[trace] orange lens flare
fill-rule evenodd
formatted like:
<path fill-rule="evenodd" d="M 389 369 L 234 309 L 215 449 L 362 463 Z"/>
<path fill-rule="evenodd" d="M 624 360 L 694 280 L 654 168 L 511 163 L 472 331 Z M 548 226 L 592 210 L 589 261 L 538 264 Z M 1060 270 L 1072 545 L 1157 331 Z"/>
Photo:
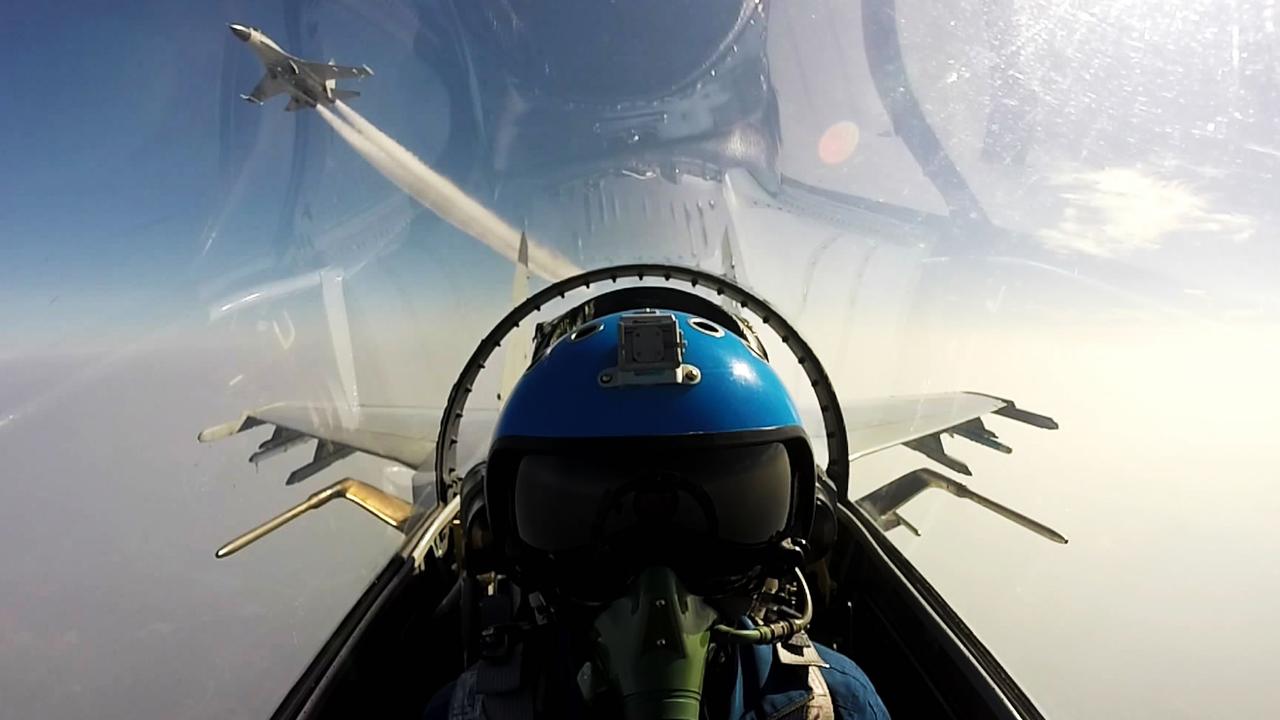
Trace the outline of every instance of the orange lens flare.
<path fill-rule="evenodd" d="M 828 127 L 819 140 L 818 147 L 818 157 L 825 165 L 838 165 L 848 160 L 854 153 L 857 147 L 860 135 L 858 126 L 853 121 L 839 121 Z"/>

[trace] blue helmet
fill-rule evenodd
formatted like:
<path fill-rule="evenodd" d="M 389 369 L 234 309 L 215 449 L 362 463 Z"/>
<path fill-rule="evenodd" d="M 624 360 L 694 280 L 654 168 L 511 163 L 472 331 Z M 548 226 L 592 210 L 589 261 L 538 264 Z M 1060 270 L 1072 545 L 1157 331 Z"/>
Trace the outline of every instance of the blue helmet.
<path fill-rule="evenodd" d="M 786 389 L 771 366 L 741 338 L 710 321 L 681 312 L 623 312 L 597 319 L 564 336 L 532 365 L 512 391 L 498 421 L 494 438 L 597 438 L 683 436 L 765 431 L 801 427 L 800 418 Z"/>
<path fill-rule="evenodd" d="M 519 572 L 544 577 L 579 596 L 593 594 L 574 579 L 587 579 L 605 595 L 648 565 L 671 566 L 701 594 L 728 592 L 777 557 L 794 558 L 791 541 L 807 537 L 813 514 L 816 472 L 810 446 L 794 403 L 754 337 L 741 326 L 727 327 L 683 311 L 631 310 L 591 319 L 549 344 L 513 388 L 498 419 L 486 471 L 486 502 L 494 535 Z"/>

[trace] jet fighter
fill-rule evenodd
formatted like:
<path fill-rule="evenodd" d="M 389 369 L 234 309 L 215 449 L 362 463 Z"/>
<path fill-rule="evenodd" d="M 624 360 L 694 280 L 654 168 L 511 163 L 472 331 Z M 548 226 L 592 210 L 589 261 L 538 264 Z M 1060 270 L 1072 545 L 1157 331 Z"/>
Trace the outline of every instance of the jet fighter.
<path fill-rule="evenodd" d="M 307 61 L 290 55 L 258 28 L 232 23 L 229 28 L 233 35 L 249 45 L 265 66 L 266 74 L 249 94 L 239 96 L 246 101 L 262 105 L 264 101 L 280 93 L 289 93 L 290 99 L 285 111 L 295 111 L 301 108 L 314 108 L 320 103 L 332 104 L 336 101 L 360 96 L 358 91 L 335 88 L 338 79 L 358 79 L 375 74 L 366 64 L 357 67 Z"/>
<path fill-rule="evenodd" d="M 853 500 L 848 466 L 856 458 L 901 445 L 963 475 L 969 470 L 943 447 L 944 434 L 1007 453 L 983 419 L 989 414 L 1050 431 L 1058 423 L 999 397 L 971 392 L 845 400 L 839 397 L 816 352 L 778 311 L 751 290 L 714 273 L 683 266 L 638 264 L 597 268 L 546 286 L 517 304 L 481 341 L 457 377 L 444 407 L 324 406 L 277 402 L 200 433 L 206 443 L 262 426 L 275 426 L 250 459 L 255 462 L 314 438 L 316 452 L 288 477 L 290 484 L 305 480 L 345 456 L 364 452 L 414 469 L 413 503 L 348 476 L 217 549 L 224 559 L 332 500 L 346 499 L 404 534 L 404 543 L 276 711 L 279 718 L 344 717 L 372 696 L 363 677 L 422 688 L 423 696 L 377 699 L 381 717 L 421 717 L 426 698 L 480 660 L 508 672 L 513 644 L 617 589 L 631 551 L 659 548 L 683 576 L 711 583 L 700 590 L 718 598 L 752 579 L 756 562 L 772 590 L 753 630 L 717 625 L 710 630 L 722 647 L 772 647 L 785 664 L 823 663 L 802 653 L 815 642 L 851 656 L 872 677 L 886 705 L 907 717 L 1040 718 L 1018 688 L 989 674 L 999 666 L 883 533 L 895 527 L 913 528 L 898 510 L 926 489 L 939 489 L 983 507 L 1047 540 L 1065 544 L 1064 535 L 929 468 L 921 467 Z M 699 528 L 758 527 L 724 520 L 745 505 L 716 506 L 725 498 L 675 472 L 671 492 L 657 495 L 666 511 L 635 510 L 634 516 L 665 529 L 687 509 L 694 521 L 666 536 L 628 535 L 635 523 L 619 525 L 624 533 L 588 550 L 618 550 L 592 566 L 546 566 L 547 587 L 523 573 L 545 558 L 524 554 L 509 528 L 577 528 L 557 515 L 544 523 L 544 509 L 563 502 L 534 492 L 544 502 L 522 518 L 512 512 L 512 458 L 537 431 L 513 424 L 510 407 L 541 407 L 533 421 L 584 433 L 596 432 L 580 407 L 547 401 L 557 386 L 527 382 L 532 376 L 552 377 L 618 404 L 634 398 L 637 388 L 663 388 L 680 447 L 708 440 L 682 424 L 700 418 L 677 403 L 690 392 L 740 382 L 770 363 L 767 342 L 754 328 L 763 329 L 799 362 L 813 397 L 783 402 L 828 450 L 825 468 L 804 450 L 796 456 L 806 481 L 792 480 L 797 536 L 722 559 L 697 554 L 707 541 L 685 536 Z M 468 404 L 496 350 L 513 340 L 512 331 L 536 317 L 528 365 L 496 419 Z M 566 459 L 601 458 L 611 467 L 631 466 L 650 455 L 635 436 L 619 438 L 605 434 L 596 449 Z M 738 361 L 714 366 L 684 353 L 686 347 L 734 339 Z M 602 366 L 585 375 L 561 373 L 564 349 L 586 344 Z M 657 674 L 660 679 L 685 678 L 694 684 L 655 688 L 665 697 L 694 697 L 702 667 L 696 675 Z M 600 508 L 650 508 L 609 492 L 577 494 L 603 499 Z M 636 604 L 627 595 L 617 608 L 684 606 L 664 596 Z M 429 647 L 411 664 L 390 648 Z M 619 688 L 654 676 L 629 671 Z M 556 557 L 579 557 L 548 539 Z M 733 415 L 753 415 L 764 408 L 743 404 Z M 485 449 L 472 461 L 459 455 L 466 449 Z M 709 568 L 734 570 L 723 577 L 707 575 Z M 613 678 L 601 665 L 589 677 Z M 610 689 L 590 694 L 607 704 Z M 593 538 L 606 527 L 598 521 L 589 531 Z M 588 504 L 577 510 L 606 517 Z M 616 357 L 598 349 L 617 344 Z M 765 438 L 753 429 L 740 438 Z"/>

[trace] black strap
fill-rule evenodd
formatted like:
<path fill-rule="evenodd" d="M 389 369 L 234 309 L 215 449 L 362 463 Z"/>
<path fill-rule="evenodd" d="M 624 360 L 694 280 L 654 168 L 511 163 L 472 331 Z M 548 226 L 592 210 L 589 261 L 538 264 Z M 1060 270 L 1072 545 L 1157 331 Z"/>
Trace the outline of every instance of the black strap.
<path fill-rule="evenodd" d="M 522 659 L 524 652 L 524 644 L 516 644 L 504 659 L 482 659 L 476 667 L 476 692 L 480 699 L 479 708 L 483 720 L 532 720 L 535 716 L 535 706 L 532 689 L 534 682 L 525 682 Z"/>

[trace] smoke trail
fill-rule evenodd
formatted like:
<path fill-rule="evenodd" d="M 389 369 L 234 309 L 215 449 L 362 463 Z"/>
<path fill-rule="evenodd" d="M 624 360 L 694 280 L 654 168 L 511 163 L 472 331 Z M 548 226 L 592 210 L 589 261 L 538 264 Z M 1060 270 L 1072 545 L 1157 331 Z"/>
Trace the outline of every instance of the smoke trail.
<path fill-rule="evenodd" d="M 520 232 L 434 170 L 397 142 L 343 103 L 337 101 L 334 105 L 341 117 L 336 116 L 323 105 L 317 105 L 316 110 L 346 142 L 386 177 L 412 197 L 444 219 L 513 262 L 519 262 Z M 554 251 L 530 241 L 528 250 L 529 268 L 534 274 L 552 281 L 568 277 L 580 271 L 574 264 Z"/>

